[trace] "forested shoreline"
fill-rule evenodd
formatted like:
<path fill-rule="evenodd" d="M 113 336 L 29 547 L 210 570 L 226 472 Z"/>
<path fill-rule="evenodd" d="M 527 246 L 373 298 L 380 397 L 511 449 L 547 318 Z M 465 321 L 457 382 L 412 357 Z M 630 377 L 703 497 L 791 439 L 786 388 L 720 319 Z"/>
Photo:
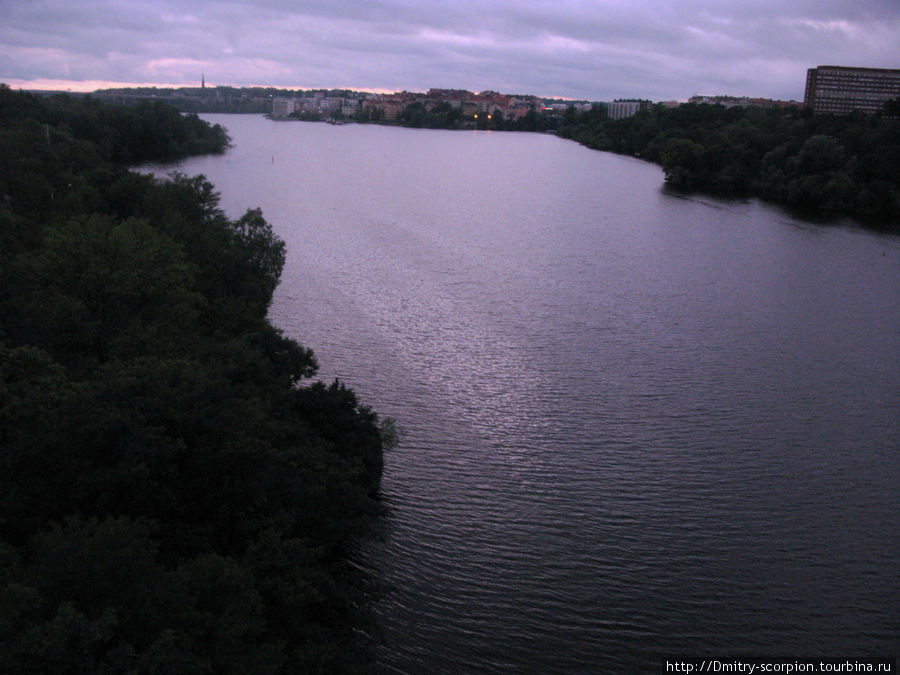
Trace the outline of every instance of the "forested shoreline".
<path fill-rule="evenodd" d="M 849 216 L 867 226 L 890 231 L 900 231 L 900 122 L 895 101 L 880 115 L 815 115 L 799 108 L 748 108 L 703 104 L 687 104 L 672 108 L 657 106 L 625 119 L 609 120 L 601 107 L 579 114 L 569 110 L 557 134 L 596 149 L 634 156 L 662 165 L 668 185 L 681 191 L 706 193 L 727 198 L 757 197 L 817 217 Z"/>
<path fill-rule="evenodd" d="M 127 109 L 64 96 L 43 98 L 0 88 L 0 585 L 0 671 L 22 673 L 273 673 L 358 672 L 368 660 L 373 621 L 368 606 L 370 580 L 348 560 L 347 549 L 368 533 L 379 514 L 377 491 L 385 442 L 379 418 L 340 383 L 314 383 L 315 355 L 271 326 L 265 317 L 284 262 L 284 246 L 257 208 L 232 221 L 220 209 L 214 187 L 203 178 L 177 175 L 166 181 L 129 171 L 126 165 L 225 150 L 227 131 L 154 102 Z"/>

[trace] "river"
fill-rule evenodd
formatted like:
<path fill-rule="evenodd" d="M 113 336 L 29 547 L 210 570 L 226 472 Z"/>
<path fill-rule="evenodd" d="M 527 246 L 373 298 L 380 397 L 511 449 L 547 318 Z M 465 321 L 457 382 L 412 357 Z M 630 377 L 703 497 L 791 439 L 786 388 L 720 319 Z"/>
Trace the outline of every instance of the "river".
<path fill-rule="evenodd" d="M 387 456 L 382 491 L 387 510 L 381 535 L 358 554 L 382 585 L 380 672 L 635 672 L 658 669 L 662 655 L 836 657 L 897 654 L 900 617 L 900 240 L 851 226 L 809 224 L 756 201 L 728 202 L 668 193 L 658 166 L 585 148 L 550 135 L 273 122 L 257 116 L 205 115 L 228 128 L 235 146 L 223 156 L 188 159 L 178 170 L 207 176 L 222 194 L 222 206 L 232 217 L 258 205 L 288 246 L 287 262 L 269 314 L 275 324 L 317 353 L 322 379 L 341 378 L 381 415 L 395 418 L 402 443 Z"/>

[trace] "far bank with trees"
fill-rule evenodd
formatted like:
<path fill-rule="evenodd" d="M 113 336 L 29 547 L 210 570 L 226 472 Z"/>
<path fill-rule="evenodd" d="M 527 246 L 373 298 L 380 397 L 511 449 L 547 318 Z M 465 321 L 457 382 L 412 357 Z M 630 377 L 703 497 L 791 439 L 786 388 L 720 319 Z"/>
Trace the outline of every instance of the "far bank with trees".
<path fill-rule="evenodd" d="M 584 113 L 568 113 L 557 134 L 596 149 L 639 157 L 663 166 L 667 184 L 677 190 L 706 193 L 727 198 L 756 197 L 794 209 L 807 216 L 849 216 L 868 226 L 895 232 L 900 230 L 900 122 L 897 101 L 891 101 L 880 114 L 816 115 L 801 108 L 725 107 L 721 105 L 689 104 L 669 108 L 659 105 L 624 119 L 611 120 L 600 106 Z"/>

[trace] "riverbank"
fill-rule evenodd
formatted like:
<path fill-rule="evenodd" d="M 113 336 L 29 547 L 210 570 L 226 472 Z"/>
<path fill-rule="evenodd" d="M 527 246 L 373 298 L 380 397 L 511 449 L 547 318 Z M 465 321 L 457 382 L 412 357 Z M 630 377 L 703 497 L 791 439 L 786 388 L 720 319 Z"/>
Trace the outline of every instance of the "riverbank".
<path fill-rule="evenodd" d="M 5 152 L 0 173 L 0 495 L 0 672 L 358 672 L 368 662 L 372 621 L 369 580 L 347 557 L 381 514 L 377 494 L 384 445 L 378 417 L 341 383 L 313 383 L 318 364 L 313 351 L 286 337 L 267 320 L 267 313 L 285 261 L 285 246 L 257 208 L 227 218 L 212 184 L 200 176 L 159 180 L 127 170 L 126 165 L 225 150 L 226 130 L 155 102 L 128 109 L 70 97 L 40 98 L 0 88 L 0 139 Z"/>
<path fill-rule="evenodd" d="M 900 234 L 900 120 L 883 116 L 845 116 L 815 115 L 800 109 L 726 108 L 719 106 L 689 104 L 670 109 L 659 107 L 622 120 L 608 120 L 600 110 L 576 115 L 559 129 L 559 135 L 595 149 L 635 156 L 659 164 L 664 169 L 667 184 L 678 190 L 724 197 L 754 197 L 820 218 L 848 216 L 869 228 Z"/>

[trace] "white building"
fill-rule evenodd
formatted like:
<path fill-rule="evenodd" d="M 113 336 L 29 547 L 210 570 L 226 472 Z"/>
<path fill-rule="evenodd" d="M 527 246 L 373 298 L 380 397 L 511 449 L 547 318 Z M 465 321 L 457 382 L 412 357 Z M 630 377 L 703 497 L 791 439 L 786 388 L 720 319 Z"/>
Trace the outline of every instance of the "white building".
<path fill-rule="evenodd" d="M 608 103 L 607 113 L 609 119 L 615 120 L 630 117 L 637 113 L 640 109 L 646 105 L 645 102 L 637 100 L 617 100 L 612 102 Z"/>
<path fill-rule="evenodd" d="M 285 119 L 297 109 L 297 99 L 291 98 L 278 97 L 272 99 L 272 117 L 275 119 Z"/>

